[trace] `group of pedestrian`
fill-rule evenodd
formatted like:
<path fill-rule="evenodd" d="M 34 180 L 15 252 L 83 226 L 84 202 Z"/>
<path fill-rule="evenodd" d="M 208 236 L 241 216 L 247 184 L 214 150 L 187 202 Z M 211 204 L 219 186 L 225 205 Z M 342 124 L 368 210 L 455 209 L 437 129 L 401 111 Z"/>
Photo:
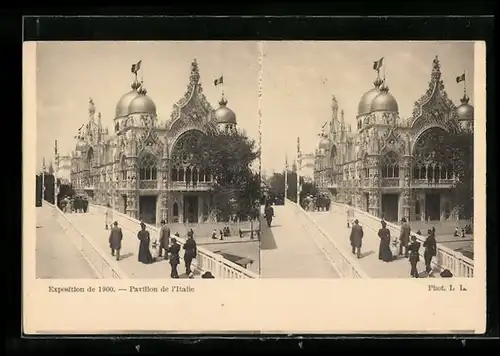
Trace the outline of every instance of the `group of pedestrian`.
<path fill-rule="evenodd" d="M 140 231 L 136 234 L 139 241 L 138 262 L 145 264 L 150 264 L 156 261 L 151 252 L 151 246 L 158 246 L 158 259 L 164 258 L 169 261 L 171 268 L 170 276 L 174 279 L 179 279 L 178 268 L 180 261 L 180 256 L 181 246 L 178 242 L 176 237 L 180 236 L 176 233 L 173 238 L 170 234 L 170 230 L 166 224 L 165 220 L 162 220 L 158 242 L 151 243 L 150 233 L 146 228 L 146 224 L 141 221 L 140 226 Z M 194 233 L 192 229 L 188 232 L 188 237 L 182 248 L 184 252 L 185 271 L 188 278 L 193 278 L 193 272 L 191 268 L 192 262 L 197 257 L 197 246 L 194 237 Z M 111 254 L 118 262 L 120 259 L 120 253 L 122 245 L 123 235 L 122 229 L 118 226 L 118 222 L 114 220 L 109 237 L 109 246 L 111 250 Z M 106 217 L 106 230 L 108 227 L 108 217 Z"/>
<path fill-rule="evenodd" d="M 388 228 L 385 220 L 381 220 L 381 227 L 378 231 L 378 235 L 380 239 L 378 259 L 384 262 L 391 262 L 398 258 L 398 256 L 403 256 L 409 260 L 410 264 L 410 276 L 418 279 L 419 275 L 417 265 L 420 260 L 420 250 L 421 244 L 417 240 L 416 236 L 411 234 L 411 228 L 406 219 L 403 217 L 400 232 L 399 241 L 396 240 L 391 242 L 391 234 Z M 430 228 L 427 233 L 427 237 L 423 244 L 424 250 L 425 271 L 429 276 L 432 271 L 431 261 L 437 254 L 437 243 L 435 237 L 435 228 Z M 364 234 L 363 229 L 359 224 L 358 218 L 352 222 L 351 232 L 349 236 L 352 252 L 357 258 L 361 258 L 361 253 L 362 241 Z M 348 227 L 350 223 L 349 216 L 348 216 Z"/>
<path fill-rule="evenodd" d="M 82 213 L 80 212 L 87 213 L 89 205 L 88 197 L 81 195 L 77 195 L 75 196 L 66 196 L 59 198 L 58 205 L 59 209 L 65 213 Z"/>

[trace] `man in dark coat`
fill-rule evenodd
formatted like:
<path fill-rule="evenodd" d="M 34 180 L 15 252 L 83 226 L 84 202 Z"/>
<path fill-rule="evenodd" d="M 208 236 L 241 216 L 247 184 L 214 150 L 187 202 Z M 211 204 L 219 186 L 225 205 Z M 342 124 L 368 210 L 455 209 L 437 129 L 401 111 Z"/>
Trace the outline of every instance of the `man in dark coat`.
<path fill-rule="evenodd" d="M 85 197 L 82 202 L 83 206 L 82 209 L 83 207 L 83 212 L 86 213 L 87 213 L 88 209 L 88 205 L 89 203 L 87 198 Z"/>
<path fill-rule="evenodd" d="M 417 269 L 417 265 L 420 259 L 419 258 L 419 254 L 420 244 L 417 240 L 415 235 L 411 235 L 411 242 L 409 245 L 407 250 L 409 255 L 409 260 L 411 268 L 410 275 L 415 278 L 419 278 L 418 270 Z"/>
<path fill-rule="evenodd" d="M 184 258 L 185 266 L 186 270 L 186 274 L 188 277 L 191 276 L 192 271 L 191 270 L 191 265 L 192 261 L 196 258 L 197 252 L 197 246 L 195 241 L 193 237 L 194 233 L 191 233 L 186 241 L 183 247 L 184 251 L 185 249 Z"/>
<path fill-rule="evenodd" d="M 166 220 L 161 220 L 161 224 L 159 240 L 159 252 L 158 256 L 161 257 L 163 256 L 163 251 L 168 248 L 168 245 L 170 237 L 170 230 L 166 224 Z M 167 258 L 169 254 L 165 251 L 165 258 Z"/>
<path fill-rule="evenodd" d="M 271 225 L 272 219 L 274 216 L 274 210 L 273 208 L 269 203 L 265 208 L 264 210 L 265 216 L 266 221 L 269 228 Z"/>
<path fill-rule="evenodd" d="M 171 243 L 170 247 L 168 247 L 167 251 L 170 255 L 169 260 L 171 267 L 171 278 L 176 279 L 180 278 L 179 277 L 178 273 L 177 268 L 180 262 L 180 258 L 179 254 L 180 250 L 180 246 L 177 242 L 176 238 L 171 238 Z"/>
<path fill-rule="evenodd" d="M 122 230 L 118 226 L 118 225 L 117 221 L 115 221 L 111 230 L 109 238 L 109 243 L 111 250 L 111 255 L 114 256 L 116 252 L 116 260 L 119 261 L 120 257 L 121 244 L 123 236 Z"/>
<path fill-rule="evenodd" d="M 351 230 L 350 237 L 350 241 L 352 248 L 352 253 L 357 255 L 357 259 L 361 257 L 361 252 L 362 240 L 364 233 L 362 228 L 359 224 L 359 220 L 355 219 Z"/>
<path fill-rule="evenodd" d="M 400 243 L 399 250 L 399 255 L 403 255 L 403 248 L 404 250 L 404 254 L 407 259 L 408 257 L 408 245 L 410 241 L 410 237 L 411 229 L 410 225 L 407 222 L 406 218 L 402 217 L 402 224 L 400 230 L 400 235 L 399 239 Z"/>
<path fill-rule="evenodd" d="M 426 240 L 424 241 L 423 246 L 425 248 L 424 253 L 424 257 L 426 269 L 426 271 L 429 275 L 431 273 L 432 269 L 431 265 L 432 259 L 437 253 L 437 243 L 432 229 L 428 229 L 428 236 Z"/>

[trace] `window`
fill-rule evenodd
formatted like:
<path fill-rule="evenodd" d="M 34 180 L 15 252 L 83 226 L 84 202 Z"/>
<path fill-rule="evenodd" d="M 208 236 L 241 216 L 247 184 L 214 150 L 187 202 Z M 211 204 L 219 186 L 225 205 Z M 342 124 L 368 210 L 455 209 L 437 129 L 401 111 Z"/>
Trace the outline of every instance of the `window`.
<path fill-rule="evenodd" d="M 149 154 L 145 154 L 140 158 L 139 177 L 140 180 L 156 180 L 157 178 L 157 161 L 156 157 L 151 154 L 147 153 Z"/>
<path fill-rule="evenodd" d="M 398 156 L 395 152 L 391 151 L 386 153 L 383 157 L 381 168 L 381 172 L 382 178 L 398 178 L 399 176 L 399 158 Z"/>

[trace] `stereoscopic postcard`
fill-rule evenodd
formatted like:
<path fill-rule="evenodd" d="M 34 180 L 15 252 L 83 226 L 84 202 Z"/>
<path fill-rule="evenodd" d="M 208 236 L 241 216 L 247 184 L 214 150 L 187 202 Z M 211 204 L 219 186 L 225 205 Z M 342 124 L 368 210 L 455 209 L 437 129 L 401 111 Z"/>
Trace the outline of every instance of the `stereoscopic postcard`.
<path fill-rule="evenodd" d="M 436 333 L 484 333 L 486 325 L 486 71 L 484 42 L 340 41 L 224 41 L 66 42 L 25 42 L 23 57 L 23 329 L 26 334 L 117 334 L 296 333 L 311 334 Z"/>

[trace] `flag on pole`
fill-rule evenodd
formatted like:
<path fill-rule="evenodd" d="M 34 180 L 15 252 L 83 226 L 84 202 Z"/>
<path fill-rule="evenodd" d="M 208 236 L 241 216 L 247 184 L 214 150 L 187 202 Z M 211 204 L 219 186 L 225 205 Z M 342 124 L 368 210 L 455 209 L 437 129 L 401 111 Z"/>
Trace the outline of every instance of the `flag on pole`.
<path fill-rule="evenodd" d="M 137 74 L 138 70 L 139 71 L 141 67 L 142 60 L 139 61 L 135 64 L 132 65 L 131 70 L 132 73 Z"/>
<path fill-rule="evenodd" d="M 223 76 L 222 76 L 219 78 L 214 80 L 214 86 L 218 86 L 219 84 L 223 84 Z"/>
<path fill-rule="evenodd" d="M 456 77 L 456 82 L 459 83 L 463 81 L 465 81 L 465 73 L 464 73 L 460 76 Z"/>
<path fill-rule="evenodd" d="M 377 71 L 381 70 L 380 69 L 383 65 L 383 57 L 377 61 L 374 62 L 373 66 L 373 70 Z"/>

